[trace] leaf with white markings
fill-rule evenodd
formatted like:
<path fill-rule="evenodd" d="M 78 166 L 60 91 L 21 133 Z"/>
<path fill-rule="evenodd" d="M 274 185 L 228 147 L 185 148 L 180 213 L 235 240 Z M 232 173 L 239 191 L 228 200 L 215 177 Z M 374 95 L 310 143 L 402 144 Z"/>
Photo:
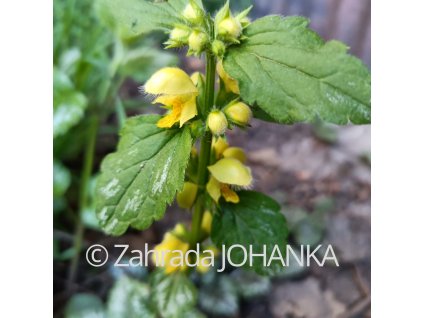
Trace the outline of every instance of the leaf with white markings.
<path fill-rule="evenodd" d="M 151 300 L 162 317 L 166 318 L 171 317 L 185 317 L 185 313 L 191 310 L 195 305 L 197 298 L 197 290 L 185 273 L 181 272 L 177 272 L 171 275 L 168 275 L 159 270 L 154 273 L 151 280 L 152 290 Z"/>
<path fill-rule="evenodd" d="M 278 122 L 285 124 L 290 124 L 298 122 L 310 122 L 317 116 L 326 121 L 338 124 L 346 124 L 350 122 L 357 124 L 365 124 L 370 122 L 371 113 L 370 96 L 370 75 L 367 69 L 359 59 L 347 54 L 347 47 L 339 41 L 330 41 L 326 43 L 313 31 L 308 27 L 309 21 L 302 17 L 292 17 L 268 16 L 257 20 L 248 26 L 245 31 L 246 40 L 240 45 L 230 47 L 224 60 L 224 69 L 239 82 L 241 97 L 247 102 L 252 105 L 256 103 L 265 113 Z"/>
<path fill-rule="evenodd" d="M 141 317 L 148 318 L 146 317 L 154 318 L 156 316 L 151 307 L 149 300 L 150 290 L 147 285 L 138 281 L 125 276 L 124 276 L 118 280 L 111 291 L 108 299 L 107 310 L 107 318 L 122 318 Z"/>
<path fill-rule="evenodd" d="M 106 233 L 114 235 L 122 235 L 130 225 L 140 230 L 148 228 L 154 220 L 162 218 L 167 204 L 172 202 L 177 191 L 181 189 L 183 185 L 185 171 L 188 161 L 192 144 L 192 139 L 188 128 L 179 129 L 162 129 L 157 127 L 156 123 L 160 117 L 156 115 L 147 115 L 130 118 L 126 123 L 122 131 L 117 151 L 107 156 L 104 160 L 101 167 L 101 174 L 97 182 L 96 195 L 96 209 L 100 224 Z"/>

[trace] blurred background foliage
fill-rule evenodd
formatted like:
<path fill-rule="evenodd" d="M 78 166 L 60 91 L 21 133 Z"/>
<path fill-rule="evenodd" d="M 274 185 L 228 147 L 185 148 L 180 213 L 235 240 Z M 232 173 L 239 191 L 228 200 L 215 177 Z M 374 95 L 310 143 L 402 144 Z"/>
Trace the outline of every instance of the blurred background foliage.
<path fill-rule="evenodd" d="M 141 234 L 131 230 L 122 238 L 110 238 L 103 235 L 99 229 L 94 211 L 94 188 L 99 164 L 105 155 L 114 150 L 119 130 L 127 115 L 155 111 L 137 90 L 155 70 L 165 66 L 178 65 L 191 72 L 202 69 L 203 61 L 193 58 L 187 59 L 182 51 L 163 51 L 162 44 L 167 37 L 160 32 L 127 41 L 106 27 L 91 0 L 54 0 L 53 62 L 54 66 L 53 127 L 54 149 L 53 207 L 54 229 L 53 245 L 54 255 L 54 311 L 56 317 L 155 317 L 149 299 L 155 279 L 148 268 L 131 266 L 118 268 L 111 265 L 101 269 L 90 268 L 78 255 L 91 243 L 98 243 L 111 246 L 116 243 L 127 243 L 141 246 L 145 243 L 158 243 L 166 229 L 185 216 L 173 206 L 165 219 Z M 277 128 L 268 124 L 254 124 L 262 129 L 255 136 L 234 137 L 235 144 L 245 147 L 252 152 L 250 162 L 256 172 L 257 184 L 260 190 L 269 193 L 281 203 L 291 231 L 290 244 L 296 248 L 303 243 L 316 246 L 330 238 L 335 240 L 330 226 L 337 230 L 336 235 L 348 235 L 348 242 L 340 241 L 339 246 L 358 251 L 345 256 L 346 271 L 354 270 L 346 279 L 344 269 L 335 275 L 340 285 L 331 286 L 332 268 L 324 273 L 295 266 L 289 267 L 277 277 L 269 279 L 239 269 L 229 268 L 222 274 L 212 270 L 205 275 L 195 273 L 190 277 L 197 290 L 195 294 L 197 305 L 185 313 L 187 317 L 330 317 L 339 309 L 340 301 L 320 300 L 321 308 L 306 307 L 320 296 L 306 294 L 314 288 L 314 281 L 310 281 L 310 272 L 335 291 L 349 289 L 347 295 L 340 294 L 346 312 L 367 301 L 369 296 L 364 287 L 351 287 L 351 281 L 356 281 L 355 268 L 366 272 L 370 270 L 369 259 L 370 242 L 364 241 L 364 252 L 349 243 L 367 226 L 350 229 L 350 224 L 334 211 L 350 207 L 350 201 L 357 197 L 365 206 L 369 205 L 366 180 L 370 163 L 370 152 L 363 152 L 353 154 L 340 155 L 347 131 L 317 120 L 309 129 L 301 125 Z M 238 11 L 253 4 L 253 18 L 268 14 L 303 15 L 311 18 L 311 26 L 326 39 L 336 38 L 350 45 L 353 53 L 370 66 L 370 5 L 368 0 L 255 0 L 232 1 L 233 10 Z M 352 171 L 354 176 L 338 189 L 333 183 L 332 174 L 319 178 L 328 169 L 310 164 L 316 171 L 313 179 L 308 171 L 294 171 L 300 161 L 294 152 L 292 159 L 280 164 L 277 158 L 282 158 L 291 141 L 298 146 L 299 158 L 310 157 L 324 149 L 326 164 L 335 166 L 339 178 Z M 290 309 L 288 304 L 282 310 L 277 304 L 303 296 L 305 303 L 298 302 L 303 308 Z M 226 1 L 220 0 L 205 0 L 205 5 L 210 12 L 216 11 Z M 277 289 L 280 284 L 287 290 L 297 290 L 301 294 L 284 294 Z M 311 137 L 319 149 L 308 150 L 305 145 Z M 273 179 L 276 167 L 285 181 L 277 182 Z M 282 131 L 284 137 L 283 146 L 278 136 Z M 366 316 L 361 310 L 359 316 Z M 354 209 L 353 221 L 357 213 Z"/>

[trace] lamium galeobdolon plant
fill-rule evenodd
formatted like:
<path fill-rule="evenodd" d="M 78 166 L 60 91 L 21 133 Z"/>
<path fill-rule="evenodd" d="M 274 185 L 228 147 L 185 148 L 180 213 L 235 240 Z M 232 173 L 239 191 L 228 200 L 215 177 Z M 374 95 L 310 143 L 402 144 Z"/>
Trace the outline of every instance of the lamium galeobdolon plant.
<path fill-rule="evenodd" d="M 228 130 L 255 129 L 250 125 L 253 118 L 285 125 L 301 122 L 311 122 L 317 118 L 335 124 L 370 124 L 370 74 L 361 61 L 347 53 L 348 48 L 339 41 L 324 42 L 309 26 L 306 18 L 271 15 L 252 21 L 248 17 L 251 7 L 239 13 L 232 12 L 229 1 L 216 13 L 206 12 L 200 0 L 173 0 L 158 2 L 138 0 L 97 0 L 100 7 L 119 32 L 134 36 L 161 29 L 170 36 L 164 44 L 166 48 L 187 48 L 187 54 L 205 58 L 205 73 L 188 74 L 180 68 L 168 67 L 157 70 L 142 88 L 142 92 L 150 97 L 153 104 L 166 110 L 164 115 L 143 115 L 129 118 L 121 131 L 117 151 L 104 159 L 96 191 L 97 216 L 104 232 L 117 236 L 122 235 L 130 227 L 143 231 L 163 217 L 167 206 L 176 200 L 180 207 L 187 209 L 193 217 L 190 225 L 179 223 L 164 235 L 162 242 L 155 247 L 156 251 L 172 251 L 176 253 L 156 253 L 153 261 L 158 265 L 153 281 L 153 291 L 167 290 L 167 294 L 179 292 L 179 297 L 168 296 L 158 302 L 162 316 L 167 316 L 171 307 L 181 315 L 184 309 L 195 302 L 195 291 L 187 276 L 192 271 L 206 272 L 213 261 L 210 251 L 217 252 L 222 245 L 230 246 L 236 244 L 253 247 L 254 252 L 271 254 L 276 244 L 284 252 L 288 234 L 286 222 L 278 204 L 266 195 L 252 190 L 254 178 L 243 149 L 231 144 L 226 135 Z M 262 275 L 270 275 L 283 270 L 280 261 L 264 265 L 262 259 L 254 258 L 251 268 L 247 262 L 246 267 Z M 186 265 L 182 257 L 189 249 L 195 249 L 198 243 L 201 247 L 199 264 L 195 269 Z M 237 263 L 242 263 L 244 254 L 234 250 L 232 260 Z"/>

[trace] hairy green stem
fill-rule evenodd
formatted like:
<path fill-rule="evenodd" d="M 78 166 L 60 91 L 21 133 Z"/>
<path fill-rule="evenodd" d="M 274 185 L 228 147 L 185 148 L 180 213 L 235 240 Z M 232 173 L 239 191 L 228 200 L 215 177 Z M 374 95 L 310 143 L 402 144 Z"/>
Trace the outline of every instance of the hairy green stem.
<path fill-rule="evenodd" d="M 193 246 L 198 242 L 201 236 L 201 228 L 202 220 L 205 208 L 205 203 L 206 193 L 205 189 L 208 178 L 208 170 L 207 168 L 209 164 L 211 151 L 212 135 L 208 130 L 201 140 L 200 152 L 199 156 L 198 179 L 199 193 L 195 204 L 192 222 L 191 243 Z M 216 59 L 210 52 L 207 55 L 206 77 L 205 98 L 205 116 L 207 119 L 207 115 L 212 108 L 214 103 L 215 87 Z"/>
<path fill-rule="evenodd" d="M 78 208 L 79 206 L 79 212 L 74 236 L 73 249 L 74 254 L 70 264 L 68 280 L 68 287 L 71 288 L 76 276 L 80 253 L 82 246 L 84 227 L 82 220 L 82 213 L 87 206 L 88 202 L 88 185 L 92 174 L 95 151 L 95 146 L 99 123 L 99 119 L 98 116 L 91 116 L 88 131 L 88 136 L 85 151 L 80 186 Z"/>

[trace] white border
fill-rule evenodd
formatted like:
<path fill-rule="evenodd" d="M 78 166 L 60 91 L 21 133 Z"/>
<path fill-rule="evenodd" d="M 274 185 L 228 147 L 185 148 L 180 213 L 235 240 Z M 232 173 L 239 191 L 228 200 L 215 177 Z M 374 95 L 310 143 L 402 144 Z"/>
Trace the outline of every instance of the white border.
<path fill-rule="evenodd" d="M 423 89 L 422 10 L 421 1 L 395 1 L 377 0 L 372 2 L 372 167 L 372 317 L 418 317 L 422 312 L 422 297 L 423 275 L 420 268 L 423 260 L 420 244 L 423 240 L 423 140 Z"/>
<path fill-rule="evenodd" d="M 0 80 L 1 84 L 0 95 L 0 140 L 0 179 L 1 199 L 0 264 L 1 281 L 0 286 L 2 298 L 0 309 L 0 317 L 51 317 L 53 312 L 52 291 L 52 128 L 52 15 L 53 1 L 7 1 L 1 3 L 0 14 Z"/>

